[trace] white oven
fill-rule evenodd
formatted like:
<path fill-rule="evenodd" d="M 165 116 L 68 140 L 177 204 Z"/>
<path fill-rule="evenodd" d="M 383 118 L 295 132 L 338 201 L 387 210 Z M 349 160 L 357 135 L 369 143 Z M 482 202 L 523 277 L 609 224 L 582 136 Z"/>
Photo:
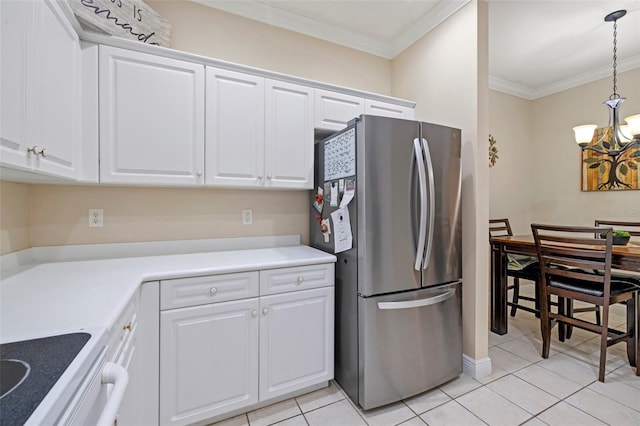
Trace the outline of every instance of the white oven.
<path fill-rule="evenodd" d="M 88 425 L 105 426 L 117 425 L 119 410 L 125 396 L 129 380 L 128 370 L 135 351 L 137 323 L 137 314 L 135 301 L 129 304 L 119 319 L 110 335 L 106 346 L 94 364 L 80 390 L 69 405 L 65 417 L 59 424 L 74 426 L 84 426 Z"/>
<path fill-rule="evenodd" d="M 45 336 L 39 336 L 0 344 L 3 372 L 2 394 L 0 394 L 0 424 L 23 424 L 27 426 L 46 425 L 85 426 L 89 425 L 108 426 L 117 424 L 118 412 L 129 382 L 128 368 L 134 351 L 134 333 L 136 325 L 135 314 L 131 321 L 107 335 L 105 328 L 82 329 Z M 22 368 L 18 376 L 4 367 L 12 368 L 16 366 Z M 8 373 L 12 373 L 14 383 L 8 383 Z"/>

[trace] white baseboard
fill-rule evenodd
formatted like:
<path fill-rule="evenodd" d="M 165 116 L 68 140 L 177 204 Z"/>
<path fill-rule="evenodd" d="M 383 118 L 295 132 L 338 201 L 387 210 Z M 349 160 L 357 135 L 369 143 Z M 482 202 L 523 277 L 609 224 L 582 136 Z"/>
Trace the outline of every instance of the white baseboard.
<path fill-rule="evenodd" d="M 463 373 L 468 376 L 477 379 L 491 375 L 492 369 L 491 359 L 488 357 L 481 359 L 475 359 L 463 353 Z"/>

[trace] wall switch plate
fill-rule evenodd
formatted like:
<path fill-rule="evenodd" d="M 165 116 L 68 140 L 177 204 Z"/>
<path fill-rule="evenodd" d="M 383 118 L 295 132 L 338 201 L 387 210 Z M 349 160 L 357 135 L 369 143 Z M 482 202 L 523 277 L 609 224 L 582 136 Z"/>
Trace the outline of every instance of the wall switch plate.
<path fill-rule="evenodd" d="M 253 215 L 252 210 L 243 210 L 242 213 L 242 224 L 245 225 L 251 225 L 253 222 Z"/>
<path fill-rule="evenodd" d="M 104 210 L 102 209 L 89 209 L 88 212 L 88 226 L 91 227 L 103 227 L 104 225 Z"/>

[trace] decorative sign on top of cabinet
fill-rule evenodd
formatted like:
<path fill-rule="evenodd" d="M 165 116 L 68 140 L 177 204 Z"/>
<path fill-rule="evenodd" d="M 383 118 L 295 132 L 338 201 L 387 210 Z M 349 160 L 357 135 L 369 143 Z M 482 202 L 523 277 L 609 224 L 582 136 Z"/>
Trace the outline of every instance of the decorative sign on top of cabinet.
<path fill-rule="evenodd" d="M 207 173 L 206 184 L 235 187 L 257 187 L 310 189 L 312 185 L 313 157 L 313 123 L 312 119 L 313 91 L 307 87 L 217 68 L 207 67 L 207 113 L 206 122 L 207 134 L 206 167 Z"/>
<path fill-rule="evenodd" d="M 106 46 L 100 46 L 99 65 L 100 115 L 100 182 L 107 183 L 161 185 L 204 185 L 204 66 L 198 64 Z"/>
<path fill-rule="evenodd" d="M 1 1 L 0 5 L 1 27 L 0 116 L 0 164 L 10 169 L 33 172 L 38 174 L 73 180 L 78 178 L 80 151 L 80 44 L 78 36 L 64 16 L 56 2 L 29 2 Z"/>

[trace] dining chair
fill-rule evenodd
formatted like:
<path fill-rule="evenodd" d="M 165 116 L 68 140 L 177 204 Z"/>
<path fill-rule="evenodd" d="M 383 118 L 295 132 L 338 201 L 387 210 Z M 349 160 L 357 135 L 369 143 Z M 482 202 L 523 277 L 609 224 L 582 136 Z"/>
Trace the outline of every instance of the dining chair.
<path fill-rule="evenodd" d="M 538 265 L 537 258 L 526 255 L 512 254 L 508 254 L 507 276 L 513 277 L 513 285 L 508 286 L 506 290 L 513 290 L 512 301 L 506 304 L 511 307 L 510 315 L 514 317 L 518 308 L 535 314 L 539 316 L 538 290 L 539 286 L 538 281 L 540 271 Z M 508 218 L 502 219 L 489 219 L 489 237 L 506 236 L 514 236 Z M 520 295 L 520 279 L 531 281 L 535 282 L 535 297 Z M 534 302 L 534 308 L 519 303 L 521 299 Z"/>
<path fill-rule="evenodd" d="M 611 304 L 623 302 L 636 303 L 640 287 L 631 281 L 612 278 L 611 267 L 613 232 L 612 228 L 531 224 L 541 271 L 540 302 L 541 307 L 542 357 L 546 359 L 549 355 L 552 323 L 576 327 L 599 334 L 601 339 L 598 380 L 604 383 L 607 347 L 633 337 L 640 327 L 640 315 L 636 309 L 632 327 L 628 327 L 628 332 L 609 328 L 609 313 Z M 563 301 L 568 299 L 577 300 L 601 306 L 601 324 L 596 324 L 573 316 L 571 312 L 566 312 Z M 559 300 L 558 312 L 554 313 L 550 311 L 549 300 L 551 295 L 556 295 Z M 640 376 L 640 363 L 636 362 L 636 374 Z M 602 232 L 606 238 L 595 237 Z"/>
<path fill-rule="evenodd" d="M 598 227 L 602 226 L 613 227 L 615 230 L 628 231 L 633 241 L 636 237 L 640 237 L 640 222 L 616 221 L 596 219 L 595 222 L 595 226 Z"/>

